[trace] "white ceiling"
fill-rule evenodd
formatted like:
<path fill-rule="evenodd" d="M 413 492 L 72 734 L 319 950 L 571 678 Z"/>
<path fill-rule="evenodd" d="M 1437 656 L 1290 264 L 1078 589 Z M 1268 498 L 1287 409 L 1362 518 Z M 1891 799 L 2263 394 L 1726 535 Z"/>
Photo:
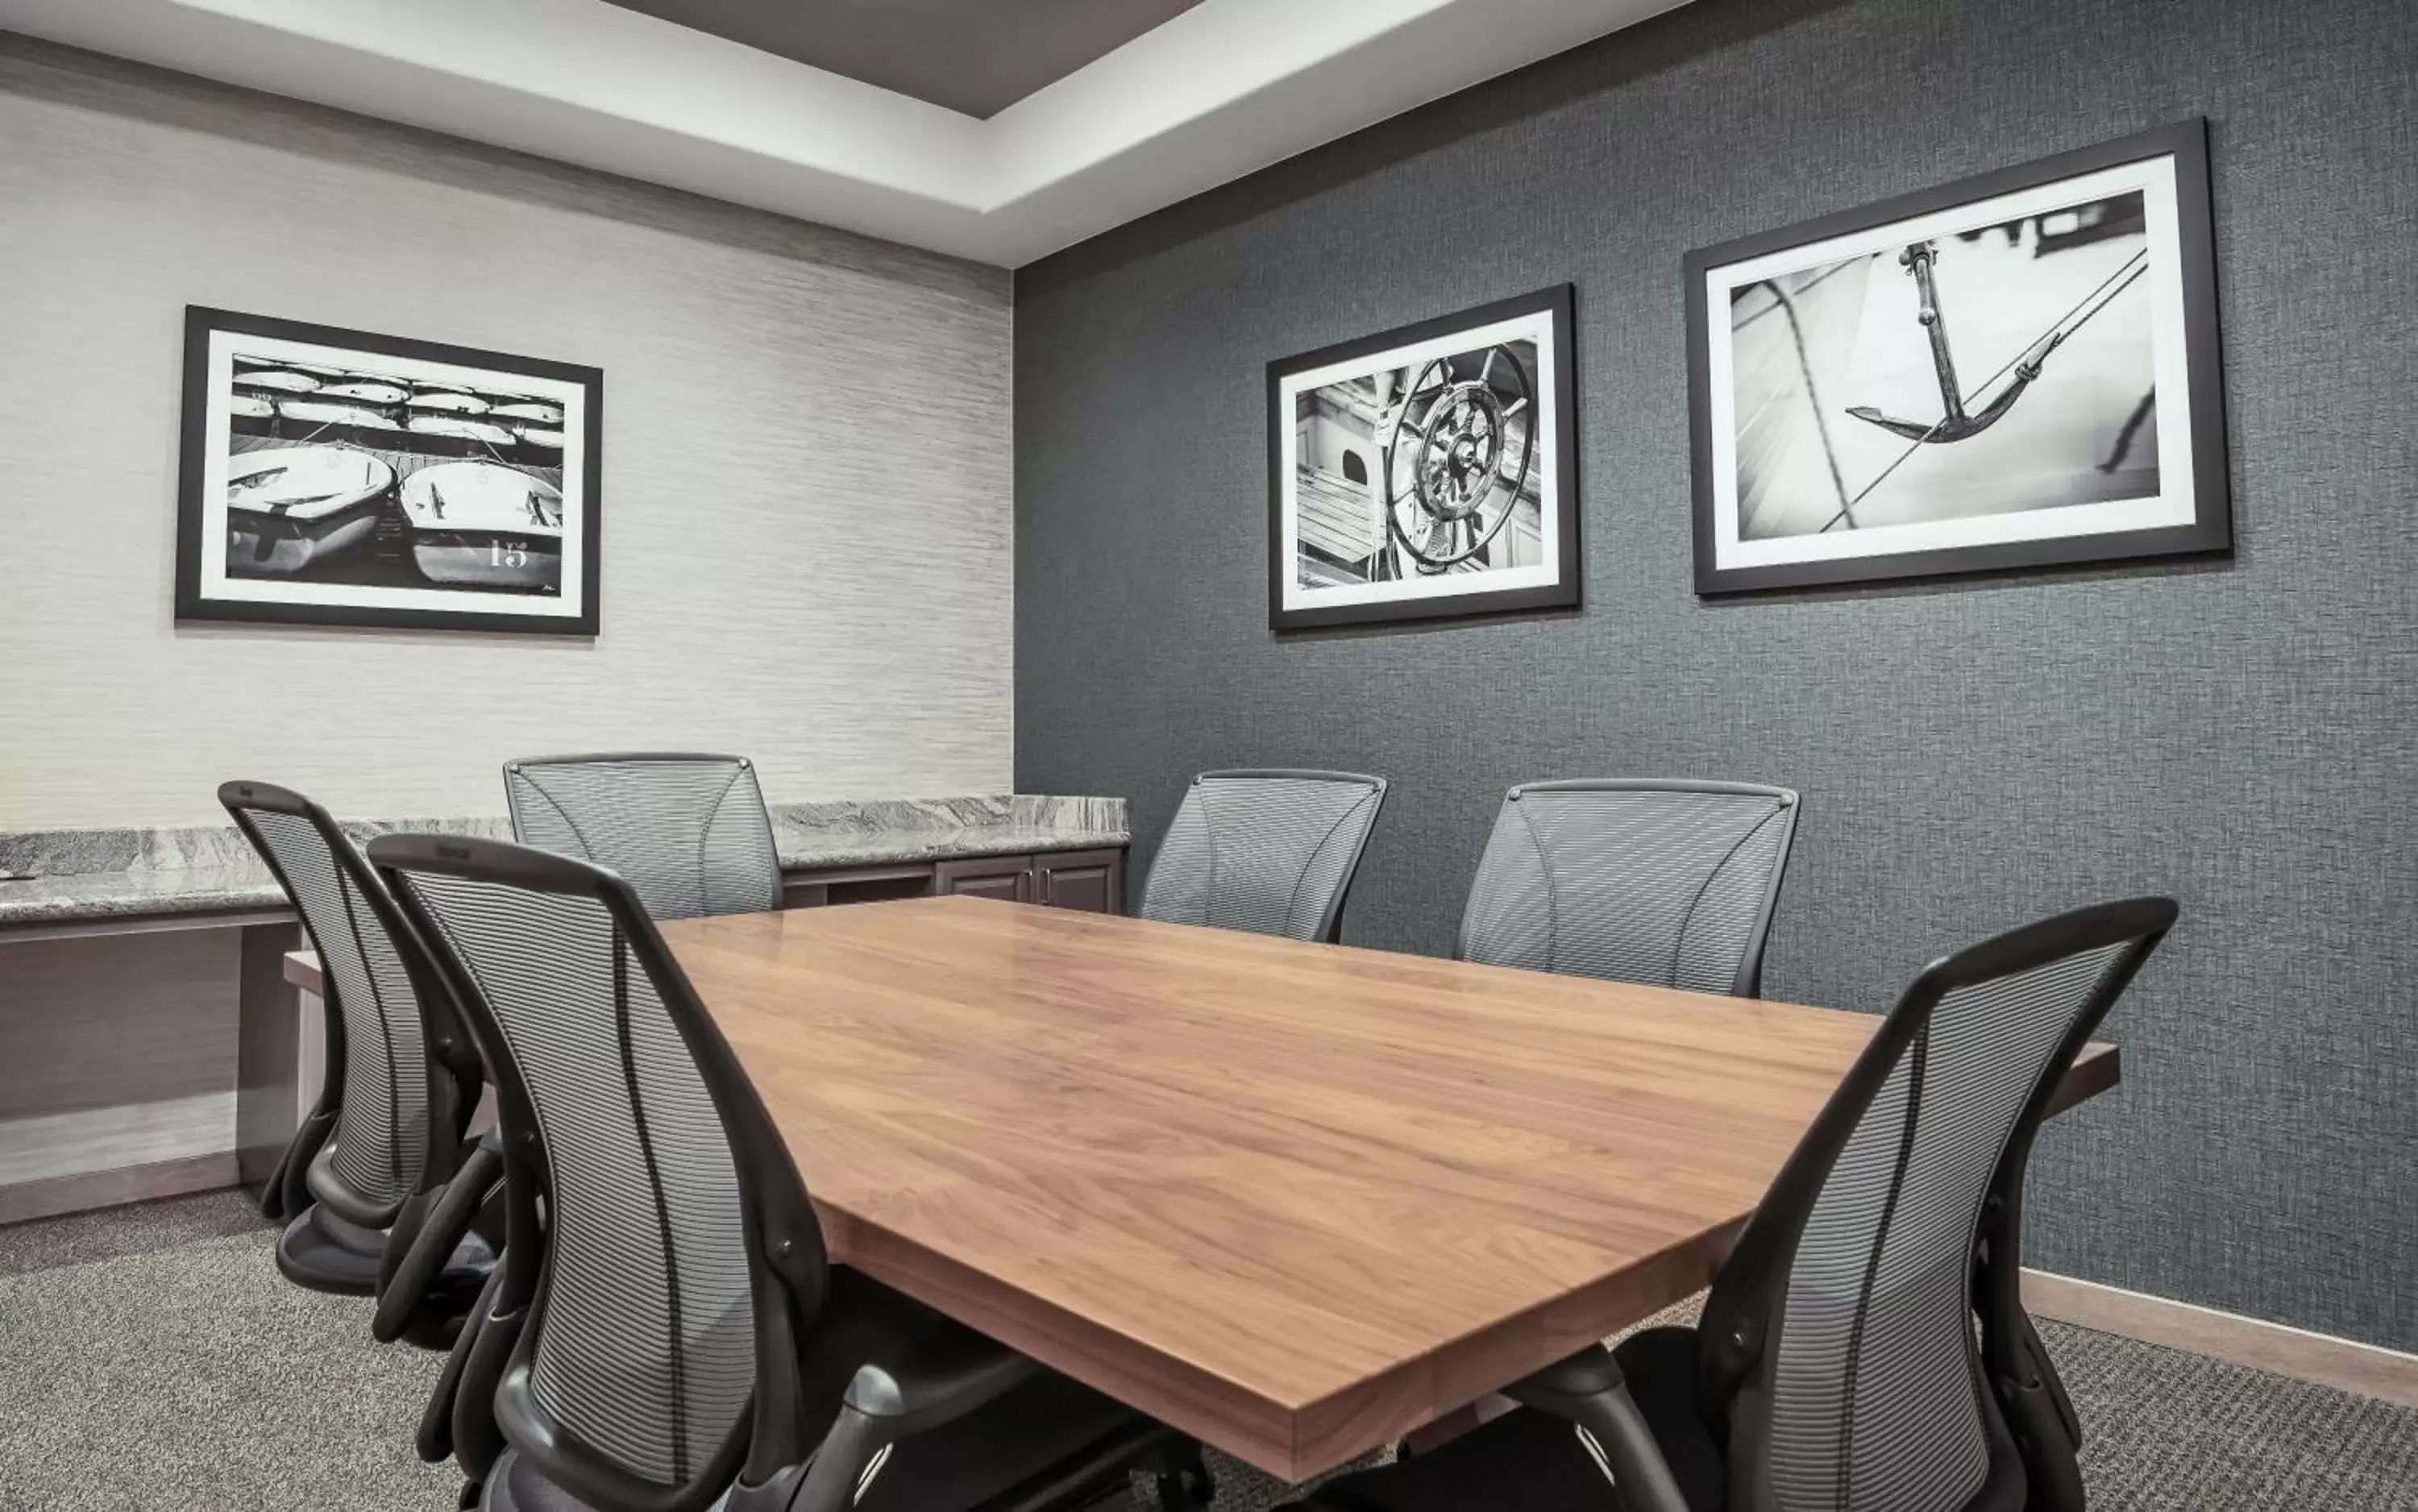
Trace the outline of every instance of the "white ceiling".
<path fill-rule="evenodd" d="M 984 120 L 597 0 L 0 0 L 0 28 L 438 130 L 1011 267 L 1425 102 L 1684 4 L 1687 0 L 1208 0 Z"/>

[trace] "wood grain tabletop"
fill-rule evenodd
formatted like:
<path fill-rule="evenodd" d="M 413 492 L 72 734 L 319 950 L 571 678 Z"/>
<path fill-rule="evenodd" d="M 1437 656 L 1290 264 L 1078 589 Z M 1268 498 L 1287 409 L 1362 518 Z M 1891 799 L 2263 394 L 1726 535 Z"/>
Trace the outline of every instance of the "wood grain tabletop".
<path fill-rule="evenodd" d="M 815 1198 L 834 1257 L 1266 1472 L 1295 1481 L 1324 1472 L 1697 1291 L 1878 1021 L 1867 1015 L 1682 992 L 971 898 L 935 898 L 674 923 L 663 931 L 766 1101 Z M 2116 1083 L 2114 1047 L 2095 1045 L 2062 1091 L 2068 1104 Z"/>

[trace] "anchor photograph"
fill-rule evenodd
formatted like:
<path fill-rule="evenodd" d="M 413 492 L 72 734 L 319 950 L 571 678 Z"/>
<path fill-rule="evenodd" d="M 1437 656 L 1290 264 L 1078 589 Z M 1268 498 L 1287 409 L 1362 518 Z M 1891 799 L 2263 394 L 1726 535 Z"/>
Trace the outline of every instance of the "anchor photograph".
<path fill-rule="evenodd" d="M 2139 532 L 2194 527 L 2201 515 L 2194 392 L 2214 353 L 2192 351 L 2195 294 L 2186 267 L 2206 254 L 2204 209 L 2196 249 L 2176 153 L 2169 151 L 1837 231 L 1825 221 L 1783 247 L 1703 254 L 1697 278 L 1700 552 L 1709 535 L 1717 573 L 1796 566 L 1791 582 L 1832 581 L 2130 554 Z M 1715 578 L 1711 589 L 1757 584 Z"/>
<path fill-rule="evenodd" d="M 2160 481 L 2150 304 L 2138 296 L 2150 256 L 2142 194 L 2130 192 L 1834 262 L 1761 281 L 1733 294 L 1731 312 L 1740 536 L 1751 540 L 2154 496 Z M 1972 359 L 2014 352 L 1988 375 L 1959 371 L 1956 349 Z M 1909 443 L 1939 448 L 1936 460 L 1908 477 Z M 1829 407 L 1829 396 L 1885 401 Z"/>
<path fill-rule="evenodd" d="M 326 332 L 199 311 L 187 420 L 187 514 L 179 589 L 192 593 L 192 617 L 575 633 L 592 612 L 593 510 L 592 387 L 579 371 L 543 371 L 525 359 L 412 344 L 356 332 Z"/>
<path fill-rule="evenodd" d="M 1271 364 L 1272 601 L 1278 629 L 1549 605 L 1575 601 L 1576 559 L 1568 459 L 1569 292 L 1567 287 Z"/>

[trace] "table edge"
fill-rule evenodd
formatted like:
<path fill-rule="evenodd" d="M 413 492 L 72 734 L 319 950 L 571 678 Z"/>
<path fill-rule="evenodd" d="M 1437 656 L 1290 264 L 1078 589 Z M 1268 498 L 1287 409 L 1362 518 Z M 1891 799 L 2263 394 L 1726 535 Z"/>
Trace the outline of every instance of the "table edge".
<path fill-rule="evenodd" d="M 1752 1213 L 1739 1214 L 1691 1238 L 1310 1401 L 1290 1405 L 1085 1319 L 1063 1306 L 1002 1284 L 880 1223 L 817 1199 L 833 1257 L 1114 1398 L 1134 1400 L 1130 1382 L 1145 1383 L 1155 1416 L 1292 1485 L 1331 1471 L 1699 1291 L 1708 1285 Z M 2044 1116 L 2053 1117 L 2120 1085 L 2120 1049 L 2114 1043 L 2091 1041 L 2058 1085 Z M 1188 1409 L 1194 1401 L 1223 1417 L 1216 1423 Z"/>

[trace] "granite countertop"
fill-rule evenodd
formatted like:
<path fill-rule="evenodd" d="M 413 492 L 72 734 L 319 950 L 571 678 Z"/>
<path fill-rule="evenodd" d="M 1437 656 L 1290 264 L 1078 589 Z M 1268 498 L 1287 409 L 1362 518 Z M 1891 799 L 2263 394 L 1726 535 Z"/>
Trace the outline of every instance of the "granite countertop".
<path fill-rule="evenodd" d="M 0 931 L 18 926 L 283 908 L 287 900 L 237 831 L 226 826 L 0 833 Z M 1125 800 L 996 794 L 968 798 L 794 803 L 772 806 L 776 850 L 783 869 L 791 871 L 1123 847 L 1129 839 Z M 426 831 L 510 838 L 510 822 L 501 818 L 345 822 L 357 842 L 379 833 Z"/>
<path fill-rule="evenodd" d="M 0 930 L 12 925 L 80 923 L 109 918 L 260 910 L 286 908 L 285 896 L 261 867 L 207 867 L 163 871 L 135 870 L 0 880 Z"/>
<path fill-rule="evenodd" d="M 771 806 L 776 850 L 785 871 L 913 863 L 951 858 L 1118 848 L 1129 843 L 1125 801 L 1121 799 L 1014 795 L 984 798 L 780 804 Z"/>

